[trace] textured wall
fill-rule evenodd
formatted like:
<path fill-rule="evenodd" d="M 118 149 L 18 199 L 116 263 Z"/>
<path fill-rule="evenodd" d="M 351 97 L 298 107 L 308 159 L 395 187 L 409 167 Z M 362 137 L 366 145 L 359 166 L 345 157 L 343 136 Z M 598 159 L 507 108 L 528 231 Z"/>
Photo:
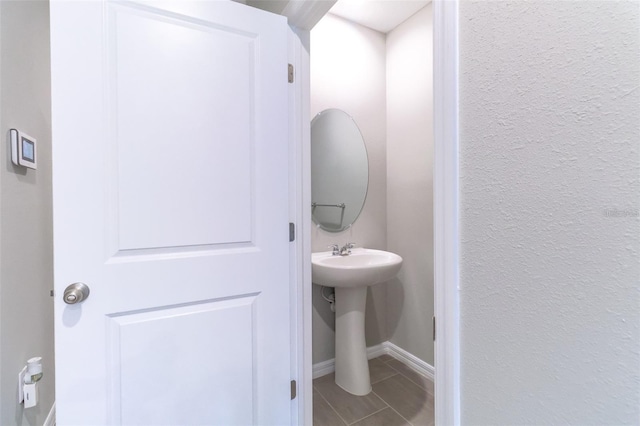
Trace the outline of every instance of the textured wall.
<path fill-rule="evenodd" d="M 369 186 L 364 208 L 360 216 L 351 228 L 341 233 L 329 233 L 312 226 L 312 251 L 327 251 L 328 244 L 354 242 L 360 247 L 386 249 L 386 164 L 385 35 L 329 14 L 320 21 L 311 32 L 311 117 L 328 108 L 339 108 L 351 115 L 358 125 L 365 141 L 369 162 Z M 314 285 L 313 307 L 313 363 L 334 358 L 334 314 L 330 312 L 328 303 L 319 296 L 320 287 Z M 368 288 L 366 327 L 367 344 L 371 346 L 387 340 L 386 327 L 385 289 L 384 284 Z"/>
<path fill-rule="evenodd" d="M 461 342 L 462 424 L 478 425 L 551 424 L 638 424 L 640 420 L 640 219 L 637 212 L 640 207 L 640 3 L 636 1 L 567 2 L 563 1 L 462 1 L 460 8 Z"/>
<path fill-rule="evenodd" d="M 433 273 L 433 76 L 432 5 L 429 4 L 393 30 L 387 34 L 387 248 L 403 257 L 403 265 L 396 279 L 387 284 L 387 324 L 391 342 L 432 365 L 434 361 L 432 329 L 431 325 L 434 304 Z"/>
<path fill-rule="evenodd" d="M 0 400 L 1 410 L 0 425 L 42 425 L 50 410 L 54 400 L 53 304 L 49 292 L 52 286 L 51 157 L 50 153 L 51 131 L 49 35 L 49 9 L 47 1 L 1 1 L 0 6 L 0 134 L 2 142 L 0 153 L 0 342 Z M 43 356 L 44 375 L 40 385 L 40 401 L 38 406 L 25 410 L 16 401 L 17 375 L 28 359 L 35 356 Z M 16 126 L 37 139 L 38 171 L 12 166 L 8 142 L 8 130 Z"/>

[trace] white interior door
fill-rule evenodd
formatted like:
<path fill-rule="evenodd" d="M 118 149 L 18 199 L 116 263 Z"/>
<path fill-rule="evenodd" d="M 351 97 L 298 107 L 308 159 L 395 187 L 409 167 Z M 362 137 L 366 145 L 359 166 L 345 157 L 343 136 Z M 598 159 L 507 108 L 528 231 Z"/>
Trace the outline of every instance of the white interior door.
<path fill-rule="evenodd" d="M 290 305 L 289 291 L 286 19 L 229 1 L 208 1 L 52 1 L 51 10 L 53 117 L 57 424 L 221 425 L 286 424 L 290 422 Z M 66 286 L 79 281 L 90 287 L 90 295 L 83 303 L 67 304 L 62 300 Z"/>

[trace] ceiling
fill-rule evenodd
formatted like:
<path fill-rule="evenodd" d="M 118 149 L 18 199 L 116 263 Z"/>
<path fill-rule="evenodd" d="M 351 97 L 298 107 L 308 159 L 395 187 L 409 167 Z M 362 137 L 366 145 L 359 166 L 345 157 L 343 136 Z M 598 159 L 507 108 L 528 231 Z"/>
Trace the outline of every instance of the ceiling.
<path fill-rule="evenodd" d="M 431 2 L 431 0 L 340 0 L 330 9 L 330 13 L 359 24 L 383 33 L 387 33 L 403 22 L 422 8 Z"/>

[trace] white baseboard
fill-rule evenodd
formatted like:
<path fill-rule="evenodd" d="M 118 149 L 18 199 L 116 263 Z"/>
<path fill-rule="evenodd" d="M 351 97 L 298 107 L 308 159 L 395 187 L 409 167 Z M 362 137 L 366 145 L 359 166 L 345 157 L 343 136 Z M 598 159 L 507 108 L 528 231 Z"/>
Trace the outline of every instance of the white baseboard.
<path fill-rule="evenodd" d="M 313 365 L 312 369 L 313 373 L 313 379 L 327 375 L 335 371 L 335 359 L 331 359 L 329 360 L 318 363 L 314 364 Z"/>
<path fill-rule="evenodd" d="M 396 345 L 390 342 L 384 342 L 388 354 L 409 367 L 416 372 L 426 377 L 432 381 L 435 379 L 435 370 L 433 366 Z"/>
<path fill-rule="evenodd" d="M 56 407 L 55 402 L 54 402 L 48 415 L 43 424 L 43 426 L 55 426 L 56 422 Z"/>
<path fill-rule="evenodd" d="M 383 342 L 381 344 L 367 348 L 367 359 L 370 359 L 375 358 L 388 353 L 387 348 L 386 350 L 385 344 L 389 342 Z"/>
<path fill-rule="evenodd" d="M 406 365 L 419 374 L 433 381 L 435 377 L 435 371 L 433 366 L 392 343 L 387 341 L 378 345 L 367 348 L 367 358 L 370 359 L 378 357 L 385 354 L 389 355 Z M 313 365 L 313 379 L 335 372 L 335 360 L 331 359 Z"/>

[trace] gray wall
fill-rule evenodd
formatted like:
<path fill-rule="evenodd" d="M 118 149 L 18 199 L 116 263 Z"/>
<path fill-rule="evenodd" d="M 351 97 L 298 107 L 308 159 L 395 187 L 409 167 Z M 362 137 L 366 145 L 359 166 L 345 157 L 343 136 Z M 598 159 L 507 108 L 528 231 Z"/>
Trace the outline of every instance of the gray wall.
<path fill-rule="evenodd" d="M 311 32 L 311 117 L 328 108 L 339 108 L 351 115 L 358 125 L 365 141 L 369 159 L 369 185 L 366 202 L 361 215 L 349 230 L 339 233 L 328 233 L 312 226 L 312 251 L 327 251 L 328 244 L 354 242 L 360 247 L 386 249 L 386 164 L 385 35 L 362 26 L 354 24 L 328 13 Z M 334 358 L 334 315 L 329 309 L 329 304 L 319 296 L 320 287 L 313 285 L 313 362 L 316 363 Z M 372 346 L 387 340 L 386 327 L 386 291 L 384 285 L 369 287 L 367 303 L 366 328 L 367 345 Z"/>
<path fill-rule="evenodd" d="M 460 57 L 461 337 L 462 423 L 471 425 L 556 424 L 638 424 L 640 419 L 640 219 L 637 212 L 640 207 L 640 9 L 637 1 L 568 2 L 564 1 L 463 1 L 460 6 Z"/>
<path fill-rule="evenodd" d="M 0 425 L 42 425 L 51 409 L 54 399 L 53 304 L 49 292 L 52 287 L 51 159 L 50 148 L 51 135 L 49 33 L 49 14 L 48 1 L 0 1 L 0 133 L 2 144 L 0 153 Z M 28 359 L 35 356 L 43 356 L 44 376 L 40 383 L 40 401 L 39 406 L 25 410 L 17 402 L 17 375 Z M 25 169 L 12 166 L 8 141 L 8 130 L 16 126 L 38 140 L 38 171 Z"/>
<path fill-rule="evenodd" d="M 393 30 L 387 35 L 387 248 L 403 257 L 403 265 L 396 279 L 387 285 L 387 326 L 391 342 L 432 365 L 434 364 L 434 350 L 431 324 L 434 304 L 433 273 L 433 76 L 432 5 L 429 4 Z"/>

